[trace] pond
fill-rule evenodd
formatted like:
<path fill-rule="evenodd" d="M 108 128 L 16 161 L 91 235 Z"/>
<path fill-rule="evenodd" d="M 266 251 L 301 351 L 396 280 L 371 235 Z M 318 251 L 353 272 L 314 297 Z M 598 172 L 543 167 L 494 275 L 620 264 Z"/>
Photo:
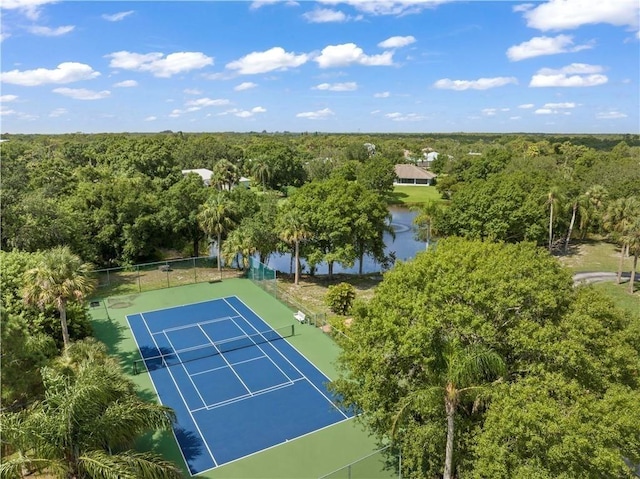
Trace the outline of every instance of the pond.
<path fill-rule="evenodd" d="M 393 206 L 388 209 L 392 215 L 391 224 L 395 232 L 395 240 L 387 233 L 384 237 L 386 255 L 394 255 L 396 259 L 405 261 L 414 258 L 419 251 L 424 251 L 426 243 L 415 241 L 413 221 L 417 213 L 406 208 Z M 292 266 L 291 255 L 287 254 L 272 254 L 268 263 L 268 267 L 284 272 L 289 272 Z M 365 256 L 363 263 L 363 273 L 374 273 L 379 272 L 383 269 L 382 265 L 369 256 Z M 334 273 L 344 273 L 357 274 L 359 270 L 359 265 L 357 261 L 353 268 L 344 268 L 338 264 L 334 264 Z M 327 263 L 321 263 L 316 266 L 316 274 L 328 274 L 328 268 Z M 303 273 L 309 273 L 308 266 L 302 258 L 301 262 Z"/>

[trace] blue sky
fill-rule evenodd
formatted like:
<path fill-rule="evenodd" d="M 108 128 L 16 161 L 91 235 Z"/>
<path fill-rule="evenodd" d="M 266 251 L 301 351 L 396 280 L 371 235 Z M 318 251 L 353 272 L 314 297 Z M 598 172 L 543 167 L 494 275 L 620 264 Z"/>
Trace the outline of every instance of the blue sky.
<path fill-rule="evenodd" d="M 5 0 L 1 1 L 1 132 L 21 133 L 193 131 L 451 132 L 639 133 L 640 49 L 638 0 L 551 0 L 539 2 L 418 0 L 402 1 L 241 1 L 51 2 L 47 0 Z"/>

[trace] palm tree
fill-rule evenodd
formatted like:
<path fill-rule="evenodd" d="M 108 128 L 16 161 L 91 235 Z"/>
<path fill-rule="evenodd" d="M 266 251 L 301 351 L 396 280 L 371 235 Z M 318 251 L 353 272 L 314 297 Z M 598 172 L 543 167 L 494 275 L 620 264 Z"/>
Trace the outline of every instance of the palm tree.
<path fill-rule="evenodd" d="M 638 258 L 640 255 L 640 212 L 629 226 L 625 234 L 622 238 L 623 244 L 625 244 L 630 254 L 633 254 L 632 270 L 630 278 L 629 291 L 632 295 L 634 292 L 634 284 L 637 267 Z"/>
<path fill-rule="evenodd" d="M 392 426 L 392 437 L 396 433 L 402 420 L 413 406 L 425 400 L 429 401 L 435 392 L 443 395 L 447 425 L 443 479 L 451 479 L 453 475 L 453 451 L 455 428 L 455 416 L 458 405 L 468 396 L 475 396 L 484 391 L 491 385 L 491 381 L 496 382 L 505 372 L 505 363 L 498 354 L 485 346 L 477 345 L 464 346 L 458 341 L 443 338 L 434 352 L 437 358 L 433 367 L 425 371 L 427 378 L 425 387 L 418 390 L 408 396 L 400 408 L 394 419 Z"/>
<path fill-rule="evenodd" d="M 67 304 L 71 301 L 82 301 L 95 289 L 95 281 L 89 277 L 91 266 L 84 262 L 67 247 L 63 246 L 55 248 L 46 252 L 41 261 L 36 267 L 25 272 L 24 278 L 23 298 L 26 304 L 34 305 L 42 309 L 48 306 L 54 306 L 59 310 L 64 347 L 66 351 L 70 343 L 67 321 Z"/>
<path fill-rule="evenodd" d="M 601 229 L 602 217 L 608 195 L 608 191 L 602 185 L 593 185 L 587 189 L 584 195 L 586 197 L 587 201 L 579 206 L 581 238 L 584 238 L 589 227 L 593 220 L 598 220 L 598 224 Z"/>
<path fill-rule="evenodd" d="M 222 235 L 228 232 L 235 224 L 232 217 L 233 213 L 233 204 L 225 192 L 219 191 L 208 198 L 207 202 L 202 206 L 197 218 L 201 228 L 209 238 L 216 237 L 218 271 L 222 276 L 221 263 L 221 249 Z"/>
<path fill-rule="evenodd" d="M 220 190 L 231 190 L 232 186 L 237 183 L 240 177 L 237 167 L 233 163 L 226 159 L 221 159 L 214 164 L 213 171 L 213 180 Z"/>
<path fill-rule="evenodd" d="M 564 199 L 563 195 L 557 187 L 553 186 L 548 192 L 546 196 L 546 201 L 545 205 L 549 207 L 550 214 L 549 215 L 549 238 L 548 247 L 550 253 L 552 251 L 553 243 L 553 234 L 554 216 L 554 212 L 559 212 L 561 206 Z"/>
<path fill-rule="evenodd" d="M 111 478 L 174 479 L 182 477 L 180 470 L 173 464 L 153 454 L 136 452 L 129 449 L 140 435 L 152 430 L 168 430 L 175 419 L 173 411 L 167 407 L 142 401 L 136 394 L 134 385 L 123 375 L 118 363 L 107 355 L 105 346 L 95 341 L 73 343 L 68 349 L 70 353 L 62 357 L 61 361 L 43 369 L 45 396 L 43 400 L 35 402 L 25 411 L 2 414 L 3 442 L 17 453 L 8 460 L 4 460 L 0 466 L 0 478 L 22 478 L 24 469 L 63 479 L 88 478 L 96 479 Z"/>
<path fill-rule="evenodd" d="M 271 175 L 271 168 L 268 162 L 264 159 L 256 159 L 252 165 L 252 173 L 261 183 L 263 188 L 263 192 L 266 191 L 266 182 L 270 179 Z"/>
<path fill-rule="evenodd" d="M 295 268 L 294 283 L 297 287 L 299 283 L 299 272 L 300 268 L 299 259 L 299 248 L 300 242 L 310 237 L 311 233 L 307 225 L 300 215 L 291 210 L 286 210 L 278 217 L 277 226 L 279 237 L 286 243 L 294 245 L 295 253 Z"/>
<path fill-rule="evenodd" d="M 622 240 L 626 235 L 638 216 L 640 216 L 640 201 L 634 197 L 621 198 L 609 204 L 603 218 L 603 225 L 606 230 L 610 232 L 613 239 L 621 243 L 621 252 L 617 277 L 617 283 L 620 285 L 625 254 L 628 253 L 628 245 Z"/>
<path fill-rule="evenodd" d="M 249 268 L 249 258 L 254 254 L 256 250 L 251 233 L 246 227 L 242 226 L 230 233 L 225 242 L 222 251 L 222 256 L 230 265 L 235 257 L 242 256 L 242 269 L 244 270 Z M 238 260 L 238 266 L 240 269 L 240 260 Z"/>
<path fill-rule="evenodd" d="M 424 203 L 423 205 L 415 209 L 418 211 L 418 215 L 414 218 L 413 222 L 418 228 L 418 232 L 417 234 L 420 240 L 424 240 L 426 244 L 426 249 L 428 249 L 430 245 L 432 230 L 433 230 L 432 226 L 434 218 L 438 215 L 441 210 L 441 205 L 437 202 L 431 200 Z"/>

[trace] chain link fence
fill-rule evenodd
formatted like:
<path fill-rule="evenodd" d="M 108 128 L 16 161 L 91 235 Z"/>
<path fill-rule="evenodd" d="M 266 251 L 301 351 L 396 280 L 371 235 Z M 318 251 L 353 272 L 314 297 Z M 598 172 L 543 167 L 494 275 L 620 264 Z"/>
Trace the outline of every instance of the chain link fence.
<path fill-rule="evenodd" d="M 385 447 L 334 471 L 317 479 L 402 479 L 401 468 L 402 456 L 390 446 Z"/>
<path fill-rule="evenodd" d="M 113 268 L 95 270 L 94 275 L 97 280 L 99 290 L 103 296 L 136 293 L 189 284 L 218 281 L 222 279 L 242 277 L 241 271 L 226 268 L 219 272 L 214 258 L 204 257 L 194 257 L 190 258 L 170 260 Z"/>

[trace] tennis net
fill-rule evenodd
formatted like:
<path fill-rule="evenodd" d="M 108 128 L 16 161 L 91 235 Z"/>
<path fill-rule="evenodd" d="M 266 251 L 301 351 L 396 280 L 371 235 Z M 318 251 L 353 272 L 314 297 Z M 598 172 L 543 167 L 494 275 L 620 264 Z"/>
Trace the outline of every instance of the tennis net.
<path fill-rule="evenodd" d="M 204 358 L 273 341 L 293 336 L 294 334 L 294 325 L 290 325 L 284 327 L 248 335 L 223 340 L 209 344 L 184 349 L 142 359 L 135 360 L 133 363 L 133 371 L 135 375 L 146 370 L 151 371 L 162 368 L 177 365 Z"/>

